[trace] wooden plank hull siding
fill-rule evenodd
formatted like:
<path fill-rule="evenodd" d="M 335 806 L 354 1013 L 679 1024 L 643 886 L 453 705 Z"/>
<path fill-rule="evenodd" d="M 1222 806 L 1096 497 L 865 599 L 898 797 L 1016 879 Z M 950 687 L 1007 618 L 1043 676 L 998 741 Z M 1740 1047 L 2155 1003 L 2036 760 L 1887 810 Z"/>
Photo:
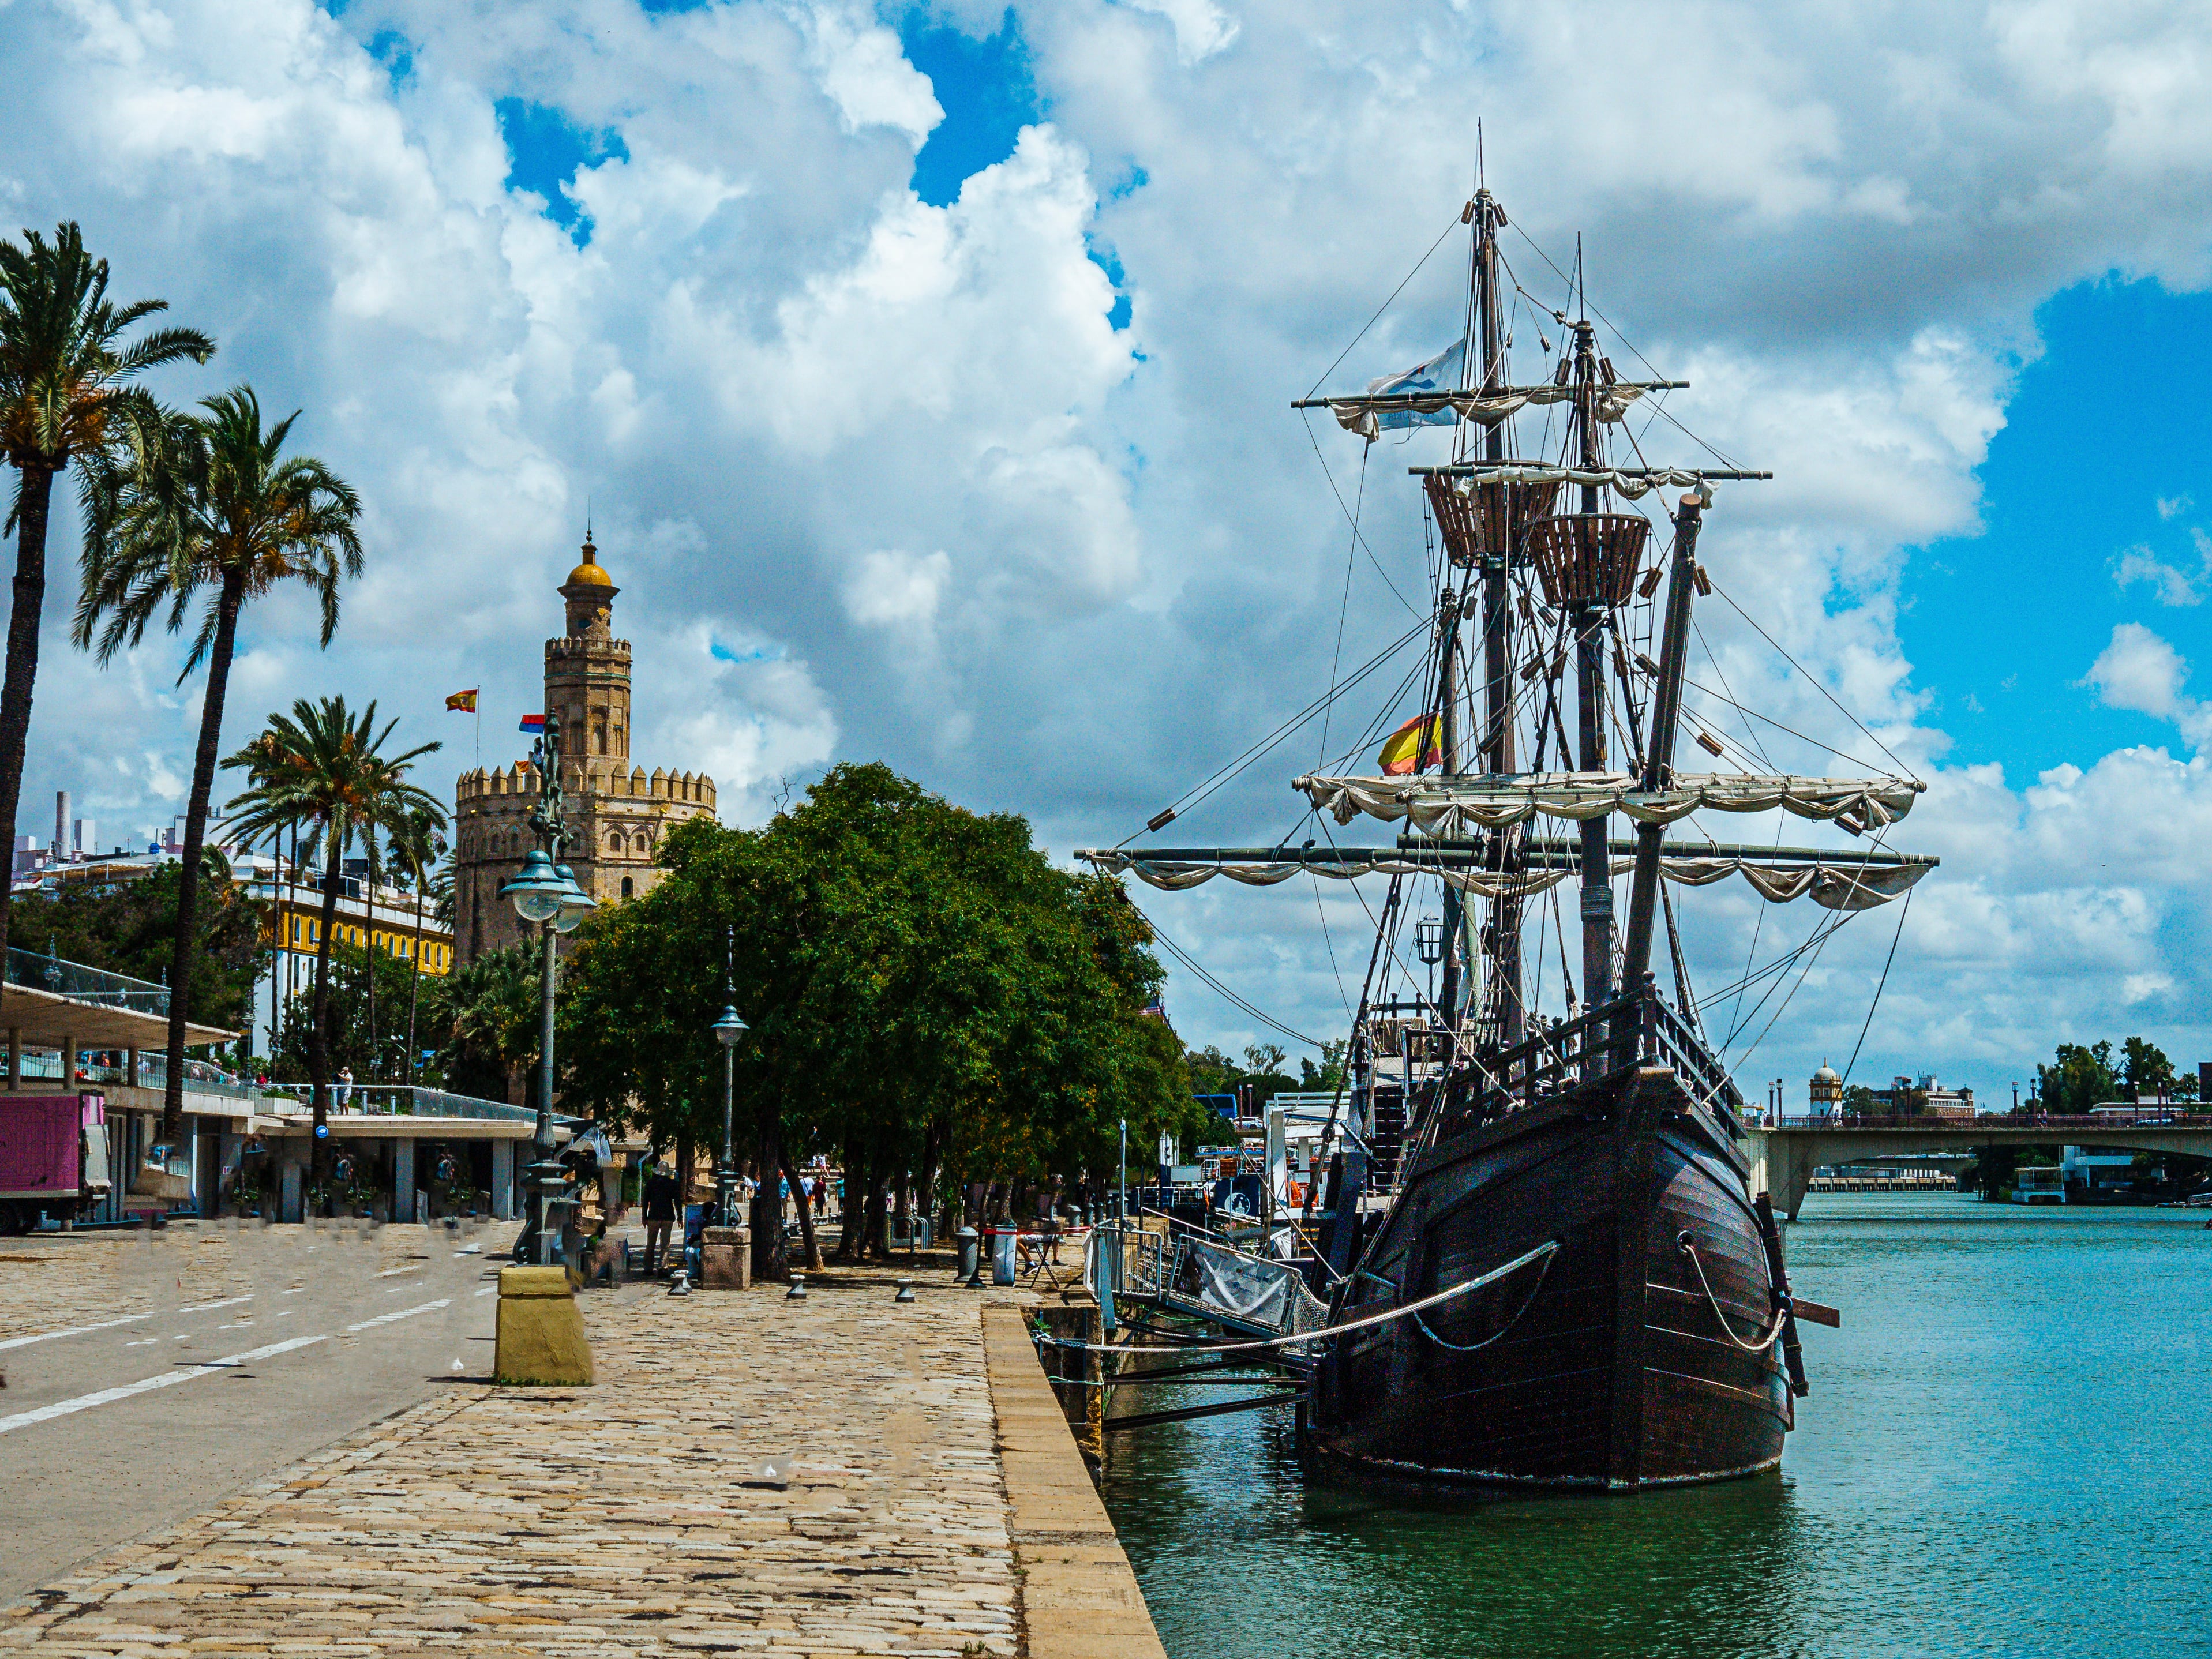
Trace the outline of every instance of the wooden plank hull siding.
<path fill-rule="evenodd" d="M 1747 1352 L 1720 1325 L 1716 1301 L 1738 1338 L 1756 1341 L 1777 1306 L 1756 1213 L 1745 1194 L 1746 1162 L 1727 1132 L 1661 1070 L 1615 1077 L 1508 1119 L 1450 1135 L 1421 1155 L 1366 1255 L 1337 1317 L 1345 1321 L 1433 1295 L 1555 1240 L 1558 1253 L 1464 1298 L 1349 1336 L 1315 1369 L 1308 1445 L 1319 1459 L 1358 1472 L 1421 1479 L 1608 1490 L 1737 1478 L 1775 1467 L 1795 1415 L 1777 1349 Z M 1712 1297 L 1678 1240 L 1692 1237 Z"/>

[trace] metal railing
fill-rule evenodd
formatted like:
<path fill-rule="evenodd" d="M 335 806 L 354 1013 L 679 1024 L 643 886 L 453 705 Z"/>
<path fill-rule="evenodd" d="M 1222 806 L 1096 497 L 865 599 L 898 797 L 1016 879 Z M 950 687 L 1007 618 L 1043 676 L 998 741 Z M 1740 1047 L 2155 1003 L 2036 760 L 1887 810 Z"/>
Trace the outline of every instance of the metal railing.
<path fill-rule="evenodd" d="M 2134 1111 L 2093 1115 L 2039 1115 L 2031 1110 L 1981 1115 L 1970 1119 L 1932 1114 L 1862 1113 L 1846 1108 L 1840 1118 L 1826 1115 L 1785 1115 L 1770 1127 L 1828 1132 L 1861 1130 L 1948 1131 L 1968 1136 L 1995 1129 L 2016 1130 L 2063 1129 L 2096 1131 L 2146 1127 L 2212 1128 L 2212 1114 L 2185 1111 L 2178 1104 L 2172 1107 L 2144 1106 Z"/>
<path fill-rule="evenodd" d="M 330 1117 L 404 1116 L 535 1122 L 535 1109 L 421 1086 L 354 1084 L 332 1085 L 330 1100 Z M 302 1083 L 272 1086 L 259 1092 L 273 1110 L 284 1105 L 303 1112 L 312 1109 L 312 1087 Z"/>
<path fill-rule="evenodd" d="M 184 1070 L 185 1091 L 250 1100 L 259 1097 L 263 1091 L 252 1082 L 222 1070 L 209 1061 L 187 1058 Z M 127 1064 L 94 1060 L 81 1052 L 79 1069 L 82 1080 L 115 1086 L 126 1086 L 131 1079 Z M 167 1054 L 142 1049 L 138 1057 L 137 1086 L 158 1091 L 165 1090 L 167 1079 Z M 25 1075 L 59 1076 L 59 1054 L 48 1056 L 49 1069 L 33 1073 L 31 1054 L 26 1053 L 24 1059 Z"/>
<path fill-rule="evenodd" d="M 1574 1019 L 1553 1025 L 1510 1049 L 1473 1056 L 1473 1064 L 1486 1085 L 1475 1101 L 1477 1115 L 1486 1117 L 1570 1091 L 1589 1081 L 1643 1065 L 1662 1065 L 1672 1070 L 1686 1091 L 1711 1109 L 1732 1128 L 1737 1128 L 1743 1098 L 1727 1072 L 1686 1020 L 1662 1000 L 1647 978 L 1644 983 Z"/>
<path fill-rule="evenodd" d="M 1095 1292 L 1103 1277 L 1119 1297 L 1151 1304 L 1164 1311 L 1206 1321 L 1241 1332 L 1272 1337 L 1321 1328 L 1327 1322 L 1327 1305 L 1311 1294 L 1298 1267 L 1289 1262 L 1249 1254 L 1188 1234 L 1171 1237 L 1152 1229 L 1108 1223 L 1097 1229 L 1086 1253 L 1087 1272 Z"/>
<path fill-rule="evenodd" d="M 5 977 L 8 982 L 69 997 L 82 1002 L 162 1018 L 168 1017 L 171 991 L 167 987 L 63 959 L 10 945 L 6 952 Z"/>

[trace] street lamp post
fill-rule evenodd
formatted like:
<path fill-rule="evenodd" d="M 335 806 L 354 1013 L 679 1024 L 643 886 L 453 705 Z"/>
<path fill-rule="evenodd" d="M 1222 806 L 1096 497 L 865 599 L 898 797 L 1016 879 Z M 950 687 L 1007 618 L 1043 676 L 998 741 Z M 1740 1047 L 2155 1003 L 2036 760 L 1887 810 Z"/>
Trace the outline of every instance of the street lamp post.
<path fill-rule="evenodd" d="M 555 1073 L 554 1032 L 556 969 L 556 935 L 573 932 L 596 903 L 580 888 L 570 868 L 558 861 L 568 836 L 560 774 L 561 748 L 559 718 L 548 713 L 543 737 L 533 745 L 532 759 L 540 776 L 540 799 L 527 820 L 543 845 L 528 854 L 515 878 L 501 888 L 526 925 L 537 925 L 541 933 L 540 996 L 541 1046 L 537 1115 L 532 1144 L 535 1160 L 527 1170 L 538 1266 L 555 1265 L 558 1238 L 550 1220 L 554 1200 L 566 1184 L 562 1169 L 556 1158 L 551 1100 Z"/>
<path fill-rule="evenodd" d="M 721 1226 L 733 1225 L 731 1208 L 738 1180 L 733 1136 L 733 1082 L 734 1048 L 748 1028 L 734 1009 L 733 970 L 734 927 L 726 936 L 726 1006 L 711 1027 L 724 1053 L 723 1152 L 718 1182 L 718 1207 Z"/>

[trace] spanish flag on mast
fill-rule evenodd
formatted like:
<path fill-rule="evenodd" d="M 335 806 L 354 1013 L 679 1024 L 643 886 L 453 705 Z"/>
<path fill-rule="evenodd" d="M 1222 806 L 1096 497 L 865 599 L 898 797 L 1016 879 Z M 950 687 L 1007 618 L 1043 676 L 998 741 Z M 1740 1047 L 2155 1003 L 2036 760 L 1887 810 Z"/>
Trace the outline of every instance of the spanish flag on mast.
<path fill-rule="evenodd" d="M 445 708 L 450 712 L 477 712 L 477 702 L 480 687 L 449 695 L 445 701 Z"/>
<path fill-rule="evenodd" d="M 1423 714 L 1404 723 L 1384 742 L 1377 756 L 1382 774 L 1391 776 L 1409 775 L 1439 763 L 1442 758 L 1440 720 L 1433 714 Z"/>

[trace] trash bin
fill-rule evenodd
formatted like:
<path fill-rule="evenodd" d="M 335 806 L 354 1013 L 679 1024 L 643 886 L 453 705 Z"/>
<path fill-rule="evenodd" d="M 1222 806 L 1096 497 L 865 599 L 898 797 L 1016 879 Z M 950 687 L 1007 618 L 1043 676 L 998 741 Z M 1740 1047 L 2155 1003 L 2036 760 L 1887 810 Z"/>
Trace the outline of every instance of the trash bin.
<path fill-rule="evenodd" d="M 993 1236 L 993 1283 L 1000 1285 L 1012 1285 L 1018 1282 L 1017 1259 L 1018 1235 L 1016 1230 L 1010 1228 L 994 1231 Z"/>
<path fill-rule="evenodd" d="M 980 1262 L 980 1237 L 975 1229 L 963 1225 L 955 1233 L 958 1252 L 957 1278 L 964 1279 L 975 1276 Z"/>

